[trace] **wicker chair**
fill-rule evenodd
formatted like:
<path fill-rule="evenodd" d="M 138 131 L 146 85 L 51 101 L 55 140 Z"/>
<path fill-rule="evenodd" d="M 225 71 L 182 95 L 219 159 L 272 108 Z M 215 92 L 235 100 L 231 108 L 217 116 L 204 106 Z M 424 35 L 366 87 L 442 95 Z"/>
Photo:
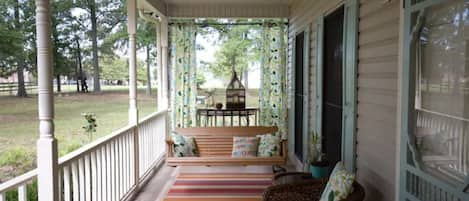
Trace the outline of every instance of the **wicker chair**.
<path fill-rule="evenodd" d="M 264 201 L 317 201 L 319 200 L 328 180 L 327 178 L 323 179 L 313 179 L 304 181 L 300 181 L 291 183 L 274 185 L 268 187 L 264 193 L 263 198 Z M 363 187 L 358 183 L 354 181 L 353 187 L 354 191 L 345 199 L 342 201 L 363 201 L 365 196 L 365 192 Z"/>

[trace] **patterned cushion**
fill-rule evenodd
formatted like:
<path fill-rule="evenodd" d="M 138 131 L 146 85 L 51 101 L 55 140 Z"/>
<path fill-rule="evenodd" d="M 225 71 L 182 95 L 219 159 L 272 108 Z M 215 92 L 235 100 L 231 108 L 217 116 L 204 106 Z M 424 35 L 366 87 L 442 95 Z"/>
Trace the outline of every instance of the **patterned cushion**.
<path fill-rule="evenodd" d="M 232 157 L 256 157 L 257 155 L 258 142 L 258 138 L 256 137 L 233 137 L 233 144 Z"/>
<path fill-rule="evenodd" d="M 185 157 L 198 156 L 198 152 L 196 144 L 195 139 L 194 137 L 190 137 L 174 133 L 170 136 L 172 137 L 173 145 L 173 156 L 176 157 Z"/>
<path fill-rule="evenodd" d="M 338 162 L 334 169 L 324 190 L 321 196 L 321 197 L 320 201 L 337 201 L 344 200 L 352 191 L 352 185 L 355 179 L 355 175 L 353 173 L 349 173 L 345 168 L 342 162 Z"/>
<path fill-rule="evenodd" d="M 259 140 L 259 144 L 257 156 L 260 157 L 266 157 L 279 156 L 280 154 L 280 137 L 275 135 L 269 134 L 265 134 L 267 135 L 260 135 L 258 136 Z"/>

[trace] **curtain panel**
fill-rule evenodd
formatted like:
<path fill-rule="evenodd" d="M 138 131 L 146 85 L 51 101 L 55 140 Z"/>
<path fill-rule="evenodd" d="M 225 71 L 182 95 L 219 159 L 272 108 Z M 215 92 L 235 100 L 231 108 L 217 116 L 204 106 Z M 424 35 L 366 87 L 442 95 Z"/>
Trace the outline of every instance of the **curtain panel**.
<path fill-rule="evenodd" d="M 170 26 L 170 45 L 171 49 L 170 53 L 171 83 L 171 99 L 170 103 L 171 113 L 171 128 L 182 128 L 195 126 L 196 104 L 197 87 L 196 82 L 196 27 L 194 23 L 187 22 L 183 23 L 176 23 Z"/>
<path fill-rule="evenodd" d="M 262 40 L 261 63 L 261 83 L 259 96 L 260 118 L 260 125 L 271 126 L 277 126 L 279 129 L 278 135 L 283 139 L 287 139 L 287 103 L 286 80 L 286 25 L 282 22 L 265 22 L 262 27 Z"/>

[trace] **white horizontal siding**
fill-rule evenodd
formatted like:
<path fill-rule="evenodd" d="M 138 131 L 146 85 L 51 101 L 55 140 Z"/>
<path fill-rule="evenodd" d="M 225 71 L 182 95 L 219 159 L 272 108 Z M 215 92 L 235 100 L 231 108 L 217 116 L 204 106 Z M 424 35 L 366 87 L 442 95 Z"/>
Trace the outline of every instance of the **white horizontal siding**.
<path fill-rule="evenodd" d="M 393 201 L 395 197 L 395 180 L 396 154 L 397 105 L 398 83 L 397 77 L 398 65 L 399 27 L 399 1 L 388 2 L 373 0 L 361 0 L 360 5 L 359 32 L 359 56 L 358 74 L 357 137 L 357 172 L 358 180 L 366 187 L 367 193 L 366 200 L 374 200 Z"/>
<path fill-rule="evenodd" d="M 390 201 L 395 199 L 395 194 L 396 140 L 397 98 L 398 90 L 397 85 L 399 22 L 399 1 L 360 0 L 359 38 L 357 88 L 357 179 L 367 190 L 366 200 L 379 200 Z M 344 1 L 334 0 L 301 0 L 295 2 L 290 8 L 290 16 L 287 72 L 291 72 L 292 65 L 293 39 L 295 35 L 311 24 L 310 84 L 309 88 L 310 94 L 310 127 L 315 128 L 316 64 L 316 42 L 317 16 L 328 13 L 338 7 Z M 290 90 L 292 85 L 292 75 L 289 73 L 289 83 Z"/>

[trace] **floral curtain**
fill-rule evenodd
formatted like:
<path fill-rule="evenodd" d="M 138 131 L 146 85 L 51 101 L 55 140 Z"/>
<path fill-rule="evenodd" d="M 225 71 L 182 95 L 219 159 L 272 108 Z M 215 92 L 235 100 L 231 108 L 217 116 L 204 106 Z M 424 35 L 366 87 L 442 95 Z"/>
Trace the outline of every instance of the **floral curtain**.
<path fill-rule="evenodd" d="M 171 128 L 191 127 L 195 125 L 196 105 L 196 96 L 197 92 L 196 83 L 196 26 L 191 22 L 174 23 L 170 28 L 170 34 L 171 38 L 170 42 L 171 48 L 170 54 L 171 82 Z"/>
<path fill-rule="evenodd" d="M 262 33 L 263 34 L 262 41 L 261 64 L 261 85 L 259 101 L 260 111 L 260 125 L 271 126 L 276 125 L 279 129 L 278 133 L 283 139 L 287 139 L 287 110 L 286 75 L 286 27 L 283 22 L 267 22 L 263 24 Z"/>

